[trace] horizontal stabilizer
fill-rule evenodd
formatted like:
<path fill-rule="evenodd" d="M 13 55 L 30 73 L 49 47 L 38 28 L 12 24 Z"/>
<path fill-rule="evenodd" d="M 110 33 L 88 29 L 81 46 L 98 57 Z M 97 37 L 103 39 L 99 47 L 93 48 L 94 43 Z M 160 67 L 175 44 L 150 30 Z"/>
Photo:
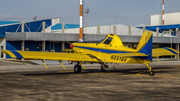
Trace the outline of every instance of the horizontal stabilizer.
<path fill-rule="evenodd" d="M 175 55 L 179 53 L 177 50 L 170 48 L 159 48 L 155 49 L 152 49 L 152 56 L 155 57 L 162 56 L 166 56 Z"/>

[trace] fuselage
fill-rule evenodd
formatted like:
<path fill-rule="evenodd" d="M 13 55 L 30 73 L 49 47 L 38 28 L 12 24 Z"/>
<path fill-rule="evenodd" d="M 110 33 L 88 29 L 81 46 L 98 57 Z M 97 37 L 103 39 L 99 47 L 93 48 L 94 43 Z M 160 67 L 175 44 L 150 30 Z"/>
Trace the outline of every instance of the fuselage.
<path fill-rule="evenodd" d="M 110 35 L 107 35 L 104 39 L 100 41 L 95 43 L 96 42 L 76 42 L 71 45 L 74 45 L 75 48 L 72 48 L 79 53 L 81 53 L 83 51 L 84 54 L 86 54 L 86 51 L 83 50 L 90 50 L 99 52 L 110 53 L 128 53 L 137 52 L 137 50 L 135 49 L 130 48 L 125 46 L 123 46 L 123 44 L 121 40 L 117 35 L 113 34 L 108 34 Z"/>
<path fill-rule="evenodd" d="M 138 51 L 135 49 L 124 46 L 121 40 L 118 36 L 113 34 L 108 34 L 104 39 L 100 41 L 95 43 L 96 42 L 76 42 L 71 45 L 75 46 L 73 48 L 73 50 L 80 54 L 85 54 L 97 59 L 99 62 L 103 62 L 116 63 L 139 63 L 143 61 L 145 60 L 143 59 L 141 59 L 137 61 L 135 58 L 127 57 L 125 57 L 117 55 L 115 54 L 122 53 L 135 53 Z"/>

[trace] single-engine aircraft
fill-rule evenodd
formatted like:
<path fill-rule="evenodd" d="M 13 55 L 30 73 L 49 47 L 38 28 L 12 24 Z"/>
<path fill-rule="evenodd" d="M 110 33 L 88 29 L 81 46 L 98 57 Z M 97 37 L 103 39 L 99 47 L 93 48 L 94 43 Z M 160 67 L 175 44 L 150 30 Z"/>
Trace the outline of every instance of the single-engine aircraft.
<path fill-rule="evenodd" d="M 103 40 L 98 43 L 86 42 L 75 42 L 70 45 L 70 47 L 76 52 L 74 53 L 51 52 L 47 52 L 29 51 L 23 51 L 7 50 L 3 50 L 2 52 L 9 55 L 13 58 L 35 59 L 41 59 L 44 64 L 46 68 L 48 68 L 45 63 L 44 60 L 59 60 L 59 61 L 64 69 L 66 68 L 62 65 L 62 60 L 70 60 L 77 61 L 77 63 L 74 67 L 74 72 L 76 73 L 80 73 L 82 66 L 85 70 L 86 68 L 82 65 L 83 61 L 85 61 L 102 64 L 101 65 L 101 71 L 104 72 L 108 69 L 108 63 L 119 63 L 138 64 L 142 64 L 146 65 L 149 69 L 149 73 L 150 75 L 154 75 L 154 73 L 149 65 L 152 61 L 152 58 L 156 58 L 158 61 L 158 57 L 161 56 L 174 55 L 179 54 L 179 52 L 171 48 L 162 48 L 152 49 L 153 34 L 149 31 L 145 31 L 142 36 L 136 49 L 131 48 L 124 46 L 121 40 L 117 35 L 113 34 L 108 34 Z"/>

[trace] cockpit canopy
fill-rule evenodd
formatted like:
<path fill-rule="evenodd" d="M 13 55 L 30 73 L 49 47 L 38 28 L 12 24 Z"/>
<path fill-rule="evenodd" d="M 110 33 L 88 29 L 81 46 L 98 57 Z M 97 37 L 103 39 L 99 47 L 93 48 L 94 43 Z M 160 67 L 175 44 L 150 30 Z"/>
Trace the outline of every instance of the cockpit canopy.
<path fill-rule="evenodd" d="M 123 46 L 123 44 L 120 38 L 118 38 L 120 37 L 114 34 L 110 34 L 108 35 L 101 41 L 103 45 L 104 44 L 109 45 L 113 47 L 122 46 Z"/>
<path fill-rule="evenodd" d="M 102 43 L 107 44 L 109 45 L 111 42 L 113 38 L 111 37 L 109 37 Z"/>

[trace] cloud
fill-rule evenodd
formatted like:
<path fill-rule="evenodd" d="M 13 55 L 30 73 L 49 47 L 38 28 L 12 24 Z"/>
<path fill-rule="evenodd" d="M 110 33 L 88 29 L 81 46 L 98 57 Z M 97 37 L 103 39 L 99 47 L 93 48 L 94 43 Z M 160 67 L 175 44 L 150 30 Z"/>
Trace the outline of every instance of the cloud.
<path fill-rule="evenodd" d="M 7 15 L 0 15 L 0 20 L 23 20 L 23 17 L 19 16 Z"/>

